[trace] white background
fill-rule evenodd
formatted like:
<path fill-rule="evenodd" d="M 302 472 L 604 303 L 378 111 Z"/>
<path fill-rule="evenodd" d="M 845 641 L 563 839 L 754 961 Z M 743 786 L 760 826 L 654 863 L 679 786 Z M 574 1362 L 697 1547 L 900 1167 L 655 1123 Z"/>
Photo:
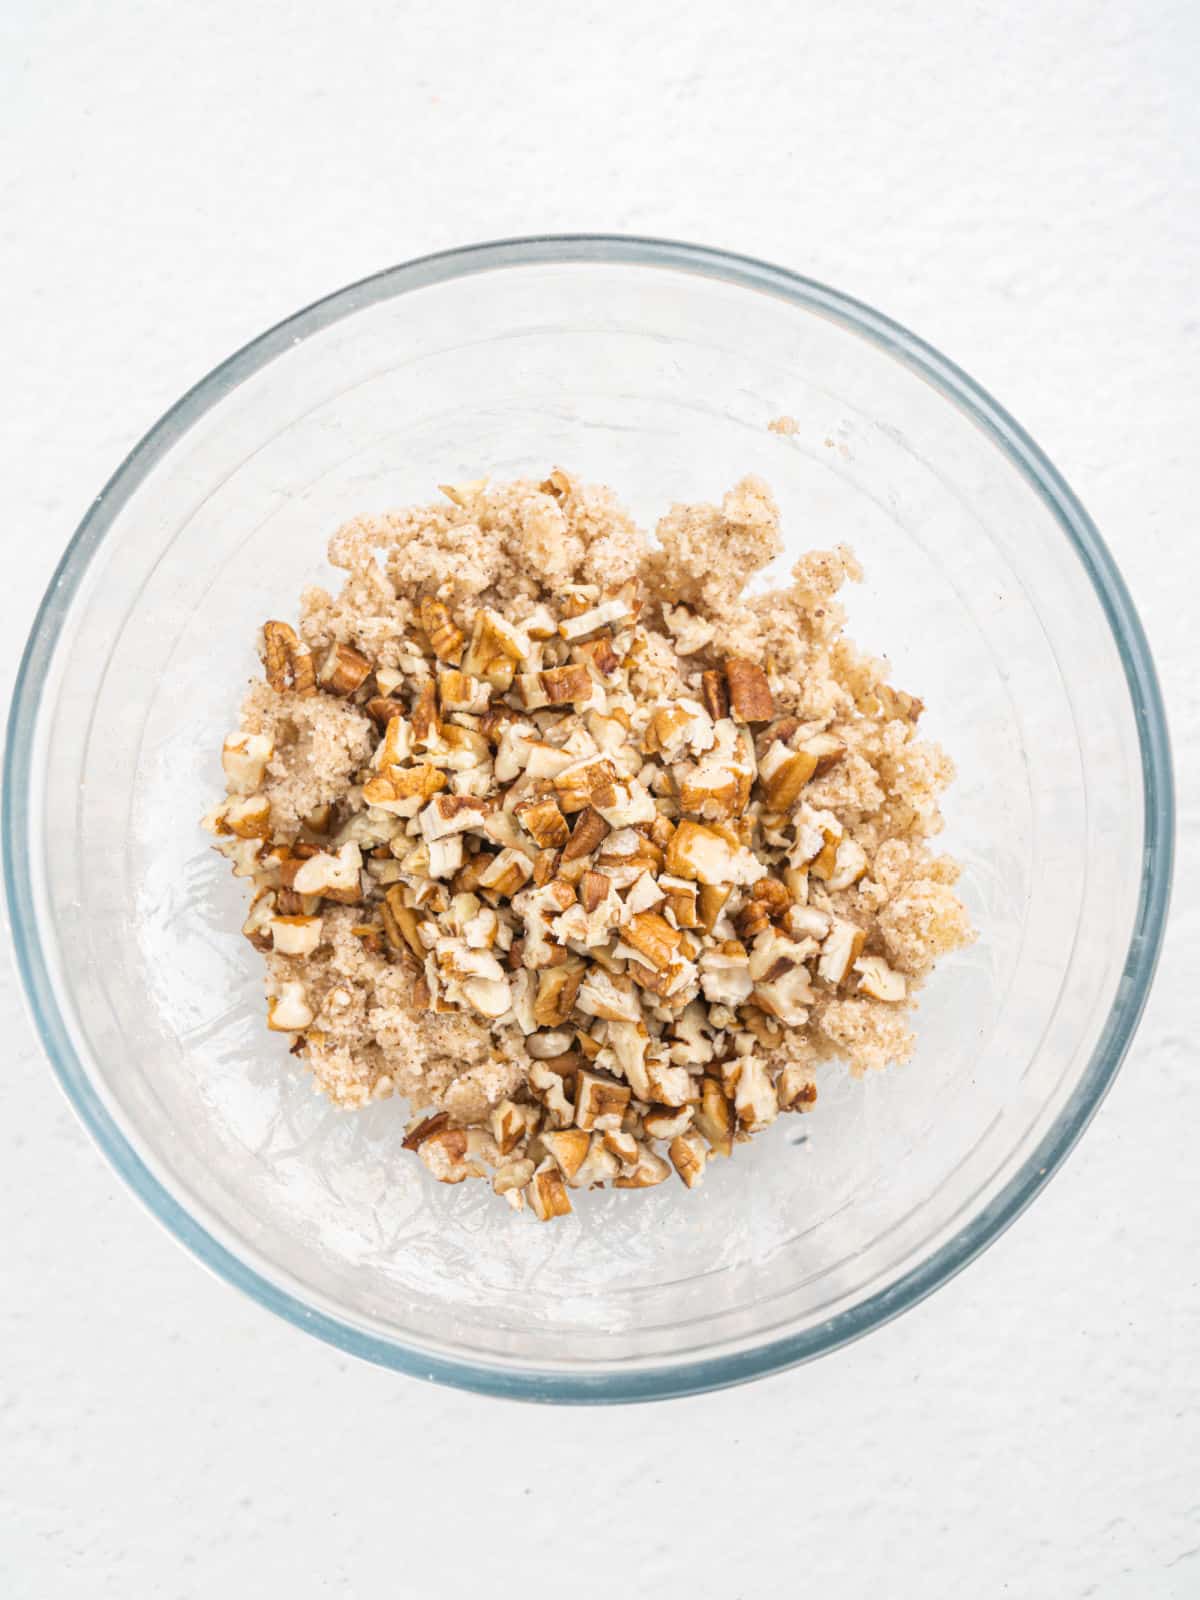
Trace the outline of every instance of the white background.
<path fill-rule="evenodd" d="M 1153 999 L 1122 1076 L 1079 1149 L 1026 1217 L 956 1281 L 897 1323 L 830 1359 L 746 1389 L 634 1411 L 558 1412 L 476 1400 L 358 1365 L 281 1324 L 209 1278 L 138 1209 L 79 1130 L 27 1028 L 4 952 L 0 1015 L 0 1592 L 9 1600 L 121 1596 L 405 1596 L 652 1593 L 720 1600 L 777 1595 L 1155 1600 L 1200 1594 L 1200 1082 L 1194 998 L 1200 981 L 1196 476 L 1200 174 L 1195 1 L 926 4 L 592 0 L 145 4 L 10 0 L 0 10 L 0 330 L 6 400 L 0 420 L 0 663 L 8 681 L 43 583 L 90 498 L 133 442 L 183 389 L 264 326 L 347 281 L 415 254 L 487 237 L 566 229 L 662 233 L 755 253 L 835 284 L 905 322 L 963 365 L 1023 421 L 1085 500 L 1122 566 L 1150 633 L 1170 705 L 1181 794 L 1181 853 L 1172 930 Z"/>

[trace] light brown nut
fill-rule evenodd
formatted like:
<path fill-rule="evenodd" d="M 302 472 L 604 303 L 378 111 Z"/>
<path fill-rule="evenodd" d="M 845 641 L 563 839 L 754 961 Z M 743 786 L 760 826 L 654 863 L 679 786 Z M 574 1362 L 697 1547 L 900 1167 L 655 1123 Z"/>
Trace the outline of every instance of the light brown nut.
<path fill-rule="evenodd" d="M 371 674 L 371 660 L 345 643 L 332 645 L 323 658 L 317 673 L 317 680 L 321 688 L 330 694 L 345 698 L 355 693 Z"/>
<path fill-rule="evenodd" d="M 579 1128 L 604 1132 L 620 1130 L 624 1113 L 631 1099 L 631 1087 L 604 1075 L 580 1068 L 577 1077 L 575 1120 Z"/>
<path fill-rule="evenodd" d="M 772 812 L 787 812 L 794 806 L 805 786 L 816 773 L 818 762 L 817 755 L 806 749 L 793 751 L 777 740 L 770 747 L 759 764 L 759 779 L 764 802 Z"/>
<path fill-rule="evenodd" d="M 703 1140 L 697 1133 L 688 1131 L 680 1134 L 673 1138 L 668 1148 L 668 1152 L 671 1162 L 682 1181 L 690 1189 L 702 1183 L 704 1168 L 709 1156 L 709 1151 Z"/>
<path fill-rule="evenodd" d="M 679 824 L 668 848 L 665 863 L 668 873 L 707 885 L 752 883 L 766 874 L 766 868 L 727 828 L 711 826 L 684 819 Z"/>
<path fill-rule="evenodd" d="M 590 914 L 606 901 L 611 891 L 611 879 L 603 873 L 595 871 L 585 871 L 580 881 L 579 890 L 580 901 L 585 912 Z"/>
<path fill-rule="evenodd" d="M 759 1132 L 777 1118 L 779 1108 L 775 1090 L 764 1065 L 755 1054 L 742 1058 L 742 1068 L 736 1085 L 735 1104 L 739 1124 L 749 1133 Z"/>
<path fill-rule="evenodd" d="M 409 721 L 412 743 L 415 748 L 421 749 L 436 741 L 441 736 L 441 723 L 434 684 L 431 680 L 423 686 L 414 704 Z"/>
<path fill-rule="evenodd" d="M 907 997 L 907 982 L 904 975 L 894 970 L 880 957 L 862 957 L 854 962 L 854 971 L 859 975 L 858 992 L 888 1003 L 902 1003 Z"/>
<path fill-rule="evenodd" d="M 833 734 L 823 733 L 814 736 L 801 746 L 801 750 L 814 758 L 816 762 L 815 775 L 820 776 L 844 757 L 846 750 L 845 744 Z"/>
<path fill-rule="evenodd" d="M 473 715 L 485 712 L 489 708 L 491 697 L 491 686 L 485 679 L 477 678 L 453 668 L 449 668 L 440 672 L 438 678 L 438 695 L 443 713 L 460 712 Z"/>
<path fill-rule="evenodd" d="M 237 733 L 229 735 L 224 741 L 221 758 L 222 767 L 231 793 L 247 796 L 257 790 L 263 781 L 268 763 L 274 752 L 274 742 L 268 734 Z"/>
<path fill-rule="evenodd" d="M 593 853 L 611 832 L 609 825 L 594 808 L 589 806 L 579 814 L 571 833 L 570 839 L 563 848 L 562 858 L 565 862 L 580 859 Z"/>
<path fill-rule="evenodd" d="M 441 661 L 455 663 L 461 658 L 465 637 L 462 631 L 454 622 L 446 605 L 434 597 L 425 596 L 420 603 L 420 622 L 435 656 Z"/>
<path fill-rule="evenodd" d="M 320 942 L 323 924 L 322 917 L 315 915 L 278 915 L 272 919 L 270 925 L 273 947 L 276 953 L 292 956 L 305 956 L 315 952 Z"/>
<path fill-rule="evenodd" d="M 695 1126 L 708 1142 L 713 1155 L 731 1156 L 732 1150 L 734 1118 L 730 1103 L 720 1082 L 711 1077 L 705 1077 L 700 1084 L 700 1102 L 695 1115 Z"/>
<path fill-rule="evenodd" d="M 544 1131 L 541 1135 L 541 1142 L 550 1153 L 568 1183 L 574 1179 L 589 1152 L 591 1137 L 579 1127 L 553 1131 Z"/>
<path fill-rule="evenodd" d="M 530 835 L 541 849 L 556 849 L 566 844 L 570 835 L 570 830 L 556 800 L 552 796 L 523 802 L 514 808 L 514 813 L 521 825 Z"/>
<path fill-rule="evenodd" d="M 391 949 L 398 954 L 407 948 L 419 962 L 423 963 L 429 951 L 419 936 L 419 930 L 424 918 L 417 910 L 406 905 L 403 887 L 397 883 L 387 890 L 380 910 L 386 938 Z"/>
<path fill-rule="evenodd" d="M 707 670 L 702 673 L 702 700 L 711 718 L 716 721 L 726 718 L 730 712 L 728 689 L 723 675 L 717 670 Z"/>
<path fill-rule="evenodd" d="M 622 928 L 622 938 L 657 969 L 667 968 L 672 964 L 681 939 L 680 932 L 656 912 L 646 911 L 635 916 Z"/>
<path fill-rule="evenodd" d="M 698 899 L 698 885 L 693 881 L 665 875 L 658 880 L 658 888 L 666 893 L 665 912 L 673 917 L 676 926 L 682 929 L 692 929 L 700 926 Z"/>
<path fill-rule="evenodd" d="M 670 1174 L 671 1168 L 665 1160 L 644 1146 L 639 1148 L 638 1158 L 632 1170 L 618 1175 L 614 1182 L 615 1187 L 621 1189 L 634 1189 L 655 1186 L 665 1180 Z"/>
<path fill-rule="evenodd" d="M 390 767 L 387 774 L 374 777 L 363 786 L 363 797 L 367 804 L 396 815 L 409 816 L 415 815 L 425 801 L 447 787 L 448 780 L 444 772 L 429 763 L 421 763 L 411 767 Z"/>
<path fill-rule="evenodd" d="M 792 1063 L 784 1068 L 776 1082 L 776 1097 L 781 1111 L 802 1111 L 810 1109 L 817 1099 L 817 1087 L 811 1076 L 811 1068 L 797 1063 Z"/>
<path fill-rule="evenodd" d="M 334 853 L 315 851 L 309 858 L 305 859 L 291 877 L 290 887 L 302 895 L 316 895 L 346 904 L 357 904 L 362 898 L 361 869 L 362 864 L 361 851 L 356 843 L 350 842 L 343 845 Z"/>
<path fill-rule="evenodd" d="M 492 807 L 489 801 L 474 796 L 442 794 L 435 797 L 419 814 L 421 830 L 425 840 L 430 841 L 481 826 L 485 818 L 490 814 Z"/>
<path fill-rule="evenodd" d="M 534 1018 L 540 1027 L 555 1028 L 565 1022 L 572 1012 L 584 974 L 583 962 L 546 968 L 538 972 L 538 989 L 534 1007 Z"/>
<path fill-rule="evenodd" d="M 476 677 L 484 678 L 497 690 L 503 693 L 511 687 L 517 667 L 529 657 L 530 639 L 490 608 L 481 608 L 475 615 L 470 642 L 462 662 L 462 670 Z"/>
<path fill-rule="evenodd" d="M 599 809 L 614 805 L 617 798 L 616 782 L 618 774 L 611 760 L 603 756 L 591 756 L 573 762 L 552 777 L 559 805 L 564 813 L 572 814 L 592 806 Z"/>
<path fill-rule="evenodd" d="M 280 985 L 279 993 L 268 1000 L 268 1028 L 273 1031 L 294 1032 L 305 1029 L 313 1022 L 315 1014 L 308 999 L 304 985 L 298 981 L 287 981 Z"/>
<path fill-rule="evenodd" d="M 594 697 L 594 684 L 586 664 L 572 663 L 540 672 L 538 676 L 543 691 L 552 707 L 571 703 L 576 706 L 585 705 Z"/>
<path fill-rule="evenodd" d="M 229 801 L 224 811 L 225 828 L 237 837 L 267 839 L 270 834 L 270 803 L 264 794 L 242 797 L 235 797 Z"/>
<path fill-rule="evenodd" d="M 723 665 L 729 693 L 730 711 L 735 721 L 743 724 L 769 721 L 774 715 L 774 701 L 765 672 L 759 665 L 743 657 L 728 657 Z"/>
<path fill-rule="evenodd" d="M 401 702 L 389 697 L 381 696 L 374 696 L 367 701 L 364 708 L 368 715 L 381 727 L 386 727 L 391 718 L 404 715 L 405 707 Z"/>
<path fill-rule="evenodd" d="M 654 1139 L 669 1141 L 686 1131 L 692 1124 L 695 1109 L 693 1105 L 685 1105 L 681 1107 L 663 1108 L 654 1108 L 644 1114 L 642 1121 L 644 1130 L 647 1136 Z"/>
<path fill-rule="evenodd" d="M 288 623 L 272 620 L 263 625 L 263 656 L 267 683 L 277 692 L 284 692 L 289 689 L 299 694 L 315 693 L 315 670 L 311 653 L 302 647 L 294 630 Z"/>
<path fill-rule="evenodd" d="M 732 885 L 710 885 L 700 884 L 698 894 L 698 903 L 699 925 L 704 932 L 711 935 L 719 917 L 732 892 Z"/>
<path fill-rule="evenodd" d="M 838 919 L 834 923 L 822 945 L 817 967 L 817 976 L 836 988 L 845 982 L 865 943 L 865 932 L 850 922 Z"/>
<path fill-rule="evenodd" d="M 535 1171 L 529 1185 L 528 1193 L 531 1207 L 538 1219 L 545 1222 L 570 1213 L 571 1206 L 560 1170 L 553 1160 L 547 1158 Z"/>
<path fill-rule="evenodd" d="M 533 873 L 533 865 L 528 856 L 517 850 L 507 847 L 501 850 L 479 877 L 479 886 L 502 898 L 511 898 L 529 881 Z"/>

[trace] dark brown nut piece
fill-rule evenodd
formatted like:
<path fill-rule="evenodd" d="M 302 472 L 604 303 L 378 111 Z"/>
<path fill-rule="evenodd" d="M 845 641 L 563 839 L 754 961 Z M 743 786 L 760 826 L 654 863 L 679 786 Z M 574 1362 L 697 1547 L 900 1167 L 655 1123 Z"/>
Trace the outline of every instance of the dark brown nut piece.
<path fill-rule="evenodd" d="M 433 1136 L 449 1126 L 449 1115 L 445 1112 L 438 1112 L 425 1117 L 412 1128 L 404 1139 L 402 1148 L 409 1151 L 416 1151 L 425 1139 Z"/>
<path fill-rule="evenodd" d="M 706 709 L 714 721 L 722 719 L 729 715 L 729 697 L 725 679 L 719 671 L 707 670 L 702 673 L 702 699 Z"/>
<path fill-rule="evenodd" d="M 672 1139 L 668 1151 L 671 1162 L 681 1179 L 690 1190 L 702 1181 L 704 1169 L 709 1153 L 702 1139 L 694 1132 L 685 1132 Z"/>
<path fill-rule="evenodd" d="M 704 932 L 711 935 L 721 913 L 732 892 L 731 885 L 700 885 L 698 896 L 699 924 Z"/>
<path fill-rule="evenodd" d="M 369 716 L 380 726 L 385 728 L 393 717 L 403 717 L 406 709 L 402 702 L 385 696 L 375 696 L 368 700 L 364 708 Z"/>
<path fill-rule="evenodd" d="M 418 931 L 424 918 L 415 910 L 404 903 L 404 889 L 397 883 L 387 890 L 381 908 L 381 915 L 387 940 L 393 951 L 409 950 L 419 962 L 424 963 L 427 952 Z"/>
<path fill-rule="evenodd" d="M 538 1219 L 544 1222 L 569 1213 L 572 1209 L 559 1167 L 548 1157 L 536 1170 L 529 1186 L 530 1205 Z"/>
<path fill-rule="evenodd" d="M 731 714 L 736 722 L 749 723 L 770 721 L 774 714 L 774 701 L 765 672 L 759 665 L 741 657 L 730 657 L 725 661 L 724 668 L 729 691 Z"/>
<path fill-rule="evenodd" d="M 579 814 L 570 837 L 562 852 L 563 861 L 571 861 L 589 855 L 596 850 L 611 831 L 609 825 L 594 808 L 589 806 Z"/>
<path fill-rule="evenodd" d="M 334 644 L 322 660 L 317 676 L 320 687 L 329 693 L 344 698 L 349 696 L 359 689 L 370 675 L 372 667 L 368 658 L 347 644 Z"/>

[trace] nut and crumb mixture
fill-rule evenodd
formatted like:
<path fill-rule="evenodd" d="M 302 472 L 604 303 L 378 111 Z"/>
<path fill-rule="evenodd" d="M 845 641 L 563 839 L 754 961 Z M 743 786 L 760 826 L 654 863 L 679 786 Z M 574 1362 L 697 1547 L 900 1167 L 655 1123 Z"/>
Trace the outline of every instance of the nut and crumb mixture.
<path fill-rule="evenodd" d="M 416 1112 L 405 1142 L 443 1183 L 486 1176 L 511 1205 L 546 1220 L 571 1210 L 570 1191 L 601 1184 L 647 1188 L 675 1173 L 692 1188 L 710 1159 L 816 1099 L 815 1065 L 840 1056 L 858 1073 L 907 1058 L 915 993 L 938 957 L 972 939 L 951 860 L 928 849 L 951 762 L 916 732 L 922 702 L 887 685 L 885 666 L 845 640 L 837 590 L 862 575 L 848 548 L 805 554 L 786 588 L 746 597 L 746 582 L 781 551 L 778 511 L 765 483 L 747 477 L 716 505 L 673 505 L 648 539 L 610 493 L 555 470 L 546 481 L 444 487 L 445 503 L 350 521 L 332 537 L 329 559 L 348 574 L 338 594 L 306 590 L 297 627 L 270 620 L 261 631 L 265 678 L 253 684 L 222 756 L 229 794 L 204 821 L 254 895 L 243 930 L 267 962 L 268 1028 L 290 1035 L 324 1093 L 345 1108 L 399 1094 Z"/>

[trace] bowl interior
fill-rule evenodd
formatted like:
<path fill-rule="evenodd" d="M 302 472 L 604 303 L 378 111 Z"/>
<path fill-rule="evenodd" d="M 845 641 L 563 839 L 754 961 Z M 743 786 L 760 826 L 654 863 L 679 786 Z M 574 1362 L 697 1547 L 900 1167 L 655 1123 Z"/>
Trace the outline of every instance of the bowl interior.
<path fill-rule="evenodd" d="M 976 1235 L 1065 1118 L 1075 1115 L 1119 1001 L 1140 902 L 1145 824 L 1137 717 L 1106 610 L 1052 503 L 990 432 L 843 308 L 651 260 L 531 260 L 516 254 L 447 276 L 416 268 L 355 290 L 237 359 L 182 404 L 100 508 L 107 532 L 62 611 L 57 642 L 44 658 L 32 747 L 28 848 L 35 940 L 56 1000 L 73 1088 L 178 1207 L 265 1298 L 281 1296 L 370 1355 L 492 1387 L 529 1379 L 546 1393 L 666 1391 L 699 1365 L 721 1377 L 783 1338 L 801 1354 L 882 1317 L 901 1285 Z M 254 663 L 253 635 L 265 616 L 290 614 L 305 583 L 337 581 L 324 562 L 325 539 L 345 518 L 433 497 L 437 482 L 541 473 L 555 464 L 613 486 L 646 523 L 677 499 L 716 498 L 746 471 L 765 476 L 783 507 L 789 561 L 806 548 L 849 542 L 866 567 L 866 584 L 847 596 L 853 638 L 894 662 L 893 681 L 925 698 L 925 728 L 957 761 L 944 845 L 964 863 L 963 890 L 981 936 L 977 947 L 945 963 L 922 997 L 917 1057 L 906 1067 L 856 1082 L 836 1063 L 821 1070 L 819 1106 L 711 1168 L 703 1189 L 585 1196 L 570 1219 L 546 1229 L 511 1215 L 479 1185 L 440 1188 L 401 1149 L 404 1108 L 391 1102 L 351 1116 L 327 1110 L 280 1041 L 265 1034 L 257 958 L 238 934 L 243 894 L 196 826 L 221 784 L 217 753 Z M 797 423 L 786 438 L 766 426 L 784 413 Z"/>

